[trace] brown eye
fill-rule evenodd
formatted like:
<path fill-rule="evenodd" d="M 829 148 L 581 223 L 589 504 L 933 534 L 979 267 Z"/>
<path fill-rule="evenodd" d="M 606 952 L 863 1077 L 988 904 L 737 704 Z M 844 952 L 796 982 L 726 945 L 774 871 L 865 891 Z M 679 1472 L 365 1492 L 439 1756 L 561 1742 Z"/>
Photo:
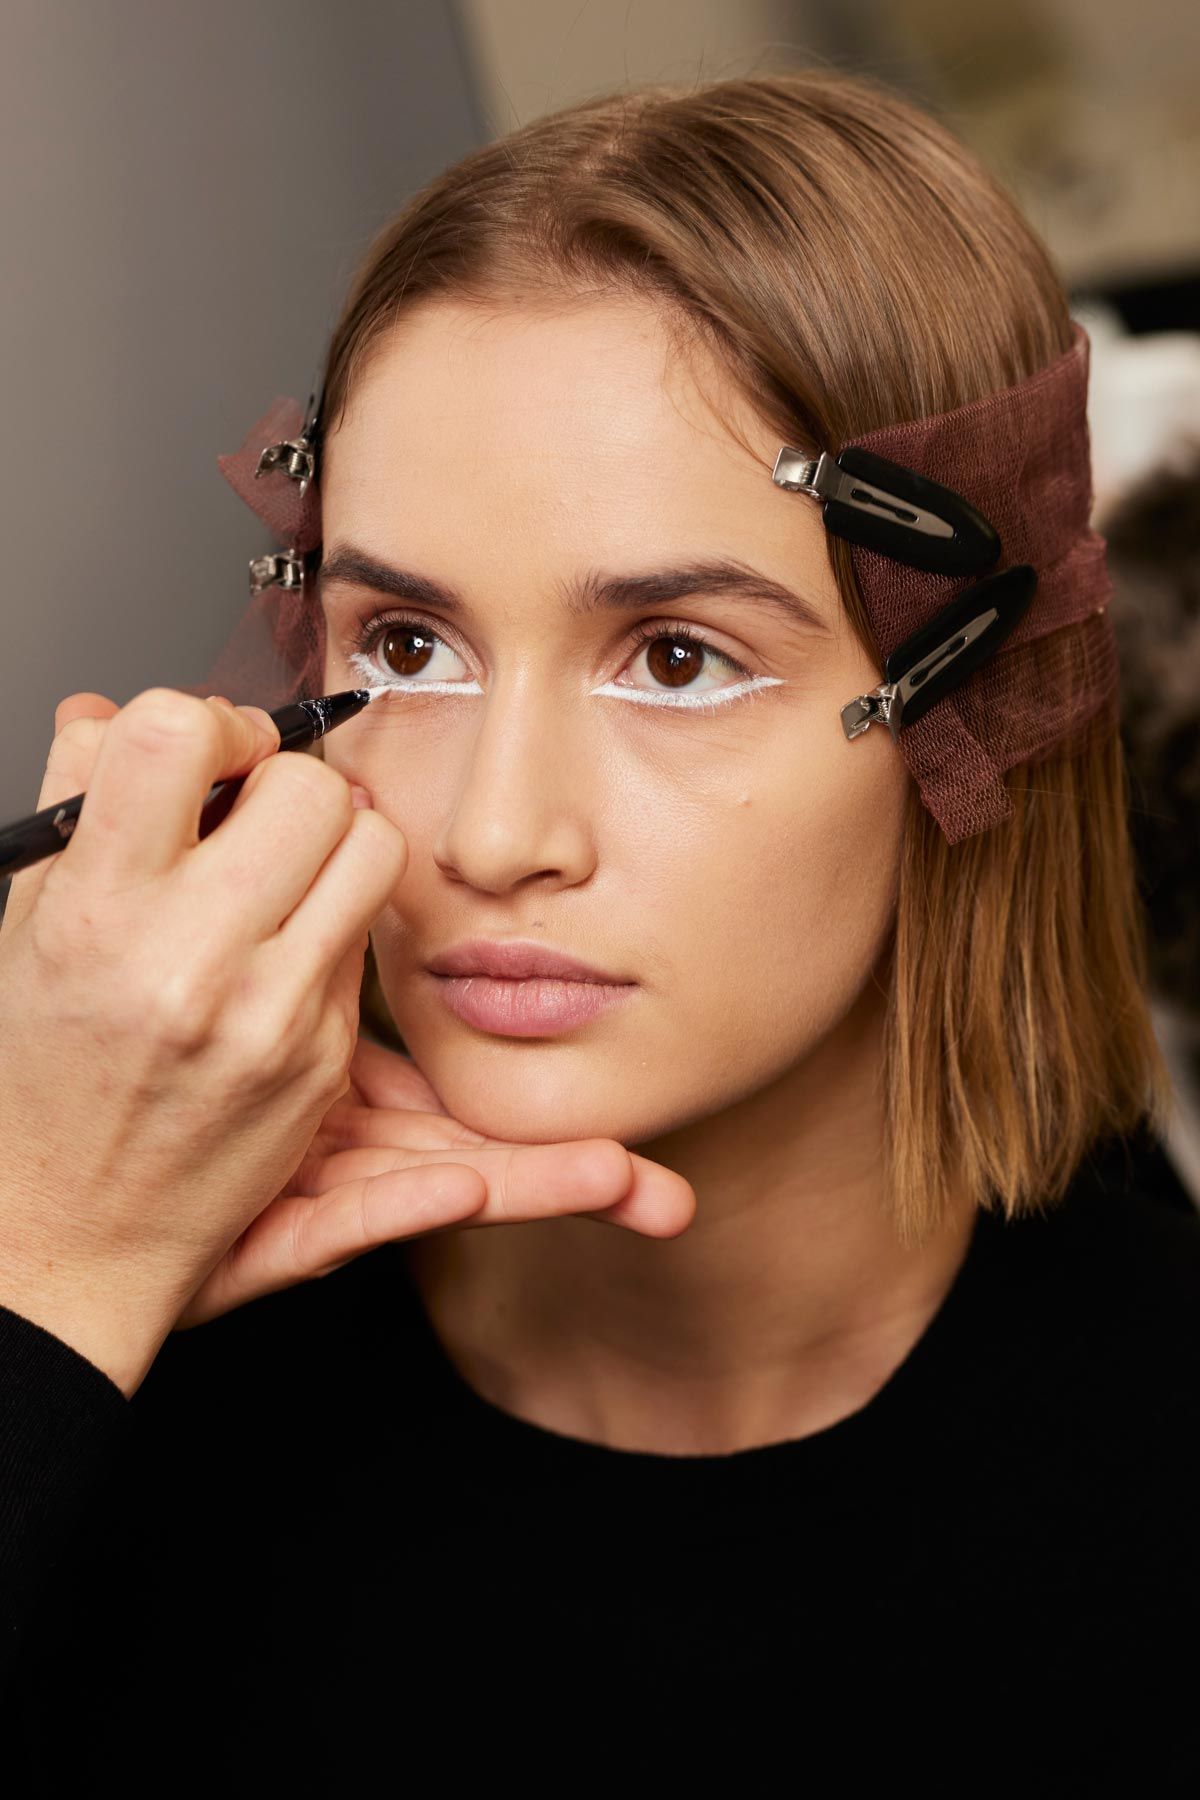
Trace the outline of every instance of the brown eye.
<path fill-rule="evenodd" d="M 647 648 L 646 665 L 653 677 L 671 687 L 683 687 L 703 670 L 707 647 L 697 641 L 664 634 L 650 641 Z"/>
<path fill-rule="evenodd" d="M 380 640 L 379 654 L 386 665 L 394 674 L 403 677 L 415 675 L 425 669 L 434 644 L 438 641 L 432 635 L 410 626 L 400 626 L 387 629 Z"/>

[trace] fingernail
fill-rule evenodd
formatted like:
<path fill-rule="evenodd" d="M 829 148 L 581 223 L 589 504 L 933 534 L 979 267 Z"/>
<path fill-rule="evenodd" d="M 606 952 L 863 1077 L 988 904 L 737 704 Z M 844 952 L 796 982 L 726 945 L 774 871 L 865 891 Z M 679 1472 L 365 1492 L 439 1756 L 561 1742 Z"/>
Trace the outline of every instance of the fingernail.
<path fill-rule="evenodd" d="M 351 784 L 352 801 L 355 808 L 369 808 L 372 803 L 371 795 L 366 789 L 356 784 Z"/>
<path fill-rule="evenodd" d="M 221 695 L 209 695 L 207 697 L 210 702 L 220 705 L 231 711 L 236 711 L 236 709 L 231 701 L 226 697 Z"/>

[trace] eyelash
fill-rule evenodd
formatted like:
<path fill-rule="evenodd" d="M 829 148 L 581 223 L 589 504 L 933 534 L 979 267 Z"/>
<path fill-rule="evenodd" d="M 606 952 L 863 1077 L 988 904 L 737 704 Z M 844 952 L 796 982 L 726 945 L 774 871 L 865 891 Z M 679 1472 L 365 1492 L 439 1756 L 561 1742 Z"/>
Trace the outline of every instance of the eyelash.
<path fill-rule="evenodd" d="M 778 683 L 777 678 L 758 676 L 684 622 L 644 621 L 632 634 L 631 649 L 634 656 L 646 644 L 663 638 L 688 643 L 706 651 L 743 679 L 729 688 L 673 695 L 669 690 L 623 688 L 616 690 L 610 682 L 600 693 L 619 691 L 620 697 L 679 710 L 697 710 L 723 704 L 732 699 L 749 698 Z M 375 614 L 363 621 L 357 634 L 351 660 L 382 685 L 399 692 L 431 691 L 444 693 L 463 684 L 393 680 L 386 680 L 381 669 L 364 666 L 387 631 L 403 626 L 453 648 L 442 635 L 433 631 L 427 621 L 411 614 Z"/>

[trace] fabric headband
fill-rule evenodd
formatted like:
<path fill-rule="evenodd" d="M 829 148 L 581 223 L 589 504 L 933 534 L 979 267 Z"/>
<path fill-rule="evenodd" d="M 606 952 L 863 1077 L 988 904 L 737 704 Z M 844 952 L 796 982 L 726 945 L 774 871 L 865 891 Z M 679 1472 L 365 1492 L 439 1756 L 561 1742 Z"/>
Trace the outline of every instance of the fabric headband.
<path fill-rule="evenodd" d="M 1104 538 L 1090 528 L 1092 481 L 1086 405 L 1090 346 L 1084 327 L 1073 320 L 1071 346 L 1046 367 L 1011 387 L 935 416 L 884 426 L 818 458 L 782 446 L 771 477 L 780 488 L 819 501 L 826 530 L 848 542 L 855 578 L 884 665 L 881 685 L 840 709 L 844 735 L 853 740 L 875 723 L 887 726 L 928 808 L 951 844 L 987 829 L 1012 815 L 1003 772 L 1041 758 L 1093 721 L 1111 724 L 1118 716 L 1119 670 Z M 280 397 L 253 426 L 238 452 L 217 457 L 223 475 L 283 548 L 250 560 L 251 603 L 200 691 L 219 691 L 270 708 L 323 691 L 325 622 L 316 589 L 321 533 L 318 481 L 320 408 Z"/>

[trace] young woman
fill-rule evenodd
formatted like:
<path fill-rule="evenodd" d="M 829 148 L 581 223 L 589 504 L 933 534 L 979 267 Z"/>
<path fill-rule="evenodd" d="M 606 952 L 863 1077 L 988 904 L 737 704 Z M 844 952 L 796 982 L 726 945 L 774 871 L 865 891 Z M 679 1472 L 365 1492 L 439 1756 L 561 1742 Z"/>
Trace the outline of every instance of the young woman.
<path fill-rule="evenodd" d="M 1037 633 L 1068 556 L 1095 556 L 1084 521 L 1033 599 L 1027 638 L 906 730 L 847 729 L 846 705 L 879 692 L 886 644 L 868 600 L 896 563 L 831 531 L 814 497 L 771 480 L 781 446 L 812 454 L 981 404 L 1076 364 L 1069 307 L 1048 255 L 1010 201 L 942 125 L 874 81 L 809 72 L 588 101 L 474 153 L 419 194 L 372 244 L 327 350 L 319 425 L 320 543 L 297 614 L 320 689 L 388 688 L 313 757 L 279 756 L 263 710 L 154 689 L 120 710 L 98 695 L 64 701 L 40 805 L 88 786 L 89 803 L 65 852 L 16 878 L 3 935 L 3 1321 L 12 1750 L 29 1790 L 107 1773 L 313 1777 L 342 1793 L 422 1746 L 510 1771 L 556 1722 L 597 1754 L 702 1740 L 727 1713 L 744 1745 L 836 1754 L 839 1787 L 883 1746 L 842 1719 L 905 1719 L 886 1756 L 932 1791 L 976 1791 L 980 1769 L 1141 1770 L 1200 1772 L 1159 1637 L 1193 1622 L 1200 1593 L 1191 1526 L 1200 1220 L 1145 1199 L 1124 1140 L 1163 1121 L 1170 1100 L 1148 1020 L 1121 748 L 1110 706 L 1102 573 L 1075 623 Z M 994 488 L 1029 477 L 1005 550 L 1035 543 L 1067 477 L 1029 467 L 997 430 Z M 230 819 L 198 844 L 195 813 L 211 779 L 251 770 Z M 965 582 L 909 576 L 897 599 L 927 617 Z M 374 1025 L 353 1043 L 369 926 Z M 944 1756 L 951 1722 L 978 1725 L 969 1768 Z"/>

